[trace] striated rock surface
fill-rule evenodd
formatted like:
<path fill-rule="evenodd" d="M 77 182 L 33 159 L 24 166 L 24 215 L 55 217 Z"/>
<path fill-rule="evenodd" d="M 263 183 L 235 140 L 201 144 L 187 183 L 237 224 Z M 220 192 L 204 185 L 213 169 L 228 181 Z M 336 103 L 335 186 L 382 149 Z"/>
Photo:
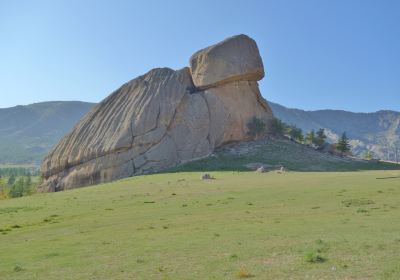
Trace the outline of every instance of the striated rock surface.
<path fill-rule="evenodd" d="M 130 81 L 114 92 L 95 107 L 75 126 L 73 130 L 60 141 L 43 161 L 41 170 L 44 181 L 40 188 L 41 191 L 56 191 L 99 183 L 136 175 L 155 172 L 188 161 L 206 156 L 213 152 L 215 148 L 230 142 L 237 141 L 250 140 L 247 129 L 247 122 L 255 116 L 268 123 L 272 118 L 272 113 L 268 105 L 261 95 L 256 81 L 262 78 L 265 74 L 255 41 L 244 35 L 239 35 L 200 51 L 193 55 L 190 61 L 191 69 L 187 68 L 176 71 L 166 68 L 153 69 L 144 75 Z"/>
<path fill-rule="evenodd" d="M 202 89 L 212 87 L 234 81 L 256 81 L 261 80 L 264 76 L 264 70 L 263 65 L 256 42 L 246 35 L 239 35 L 228 38 L 219 43 L 201 50 L 192 55 L 190 59 L 190 65 L 193 81 L 195 86 Z"/>

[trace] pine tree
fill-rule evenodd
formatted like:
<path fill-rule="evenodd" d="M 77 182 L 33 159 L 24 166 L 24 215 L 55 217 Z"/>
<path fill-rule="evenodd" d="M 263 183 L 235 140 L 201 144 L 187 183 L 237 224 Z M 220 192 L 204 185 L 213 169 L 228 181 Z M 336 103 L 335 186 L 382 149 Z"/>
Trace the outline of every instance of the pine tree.
<path fill-rule="evenodd" d="M 22 197 L 24 194 L 24 178 L 22 177 L 20 177 L 11 188 L 9 192 L 9 196 L 13 198 L 18 197 Z"/>
<path fill-rule="evenodd" d="M 308 134 L 307 132 L 306 139 L 306 143 L 312 145 L 310 144 L 314 144 L 315 140 L 315 134 L 314 130 L 311 130 Z"/>
<path fill-rule="evenodd" d="M 287 125 L 279 119 L 275 118 L 273 118 L 272 123 L 272 130 L 273 130 L 275 134 L 280 135 L 284 135 Z"/>
<path fill-rule="evenodd" d="M 374 156 L 373 152 L 370 150 L 368 150 L 364 152 L 363 157 L 365 160 L 371 160 Z"/>
<path fill-rule="evenodd" d="M 322 146 L 325 142 L 325 140 L 327 137 L 325 134 L 325 132 L 323 128 L 322 128 L 317 131 L 317 135 L 315 139 L 314 144 L 318 146 L 318 147 Z"/>
<path fill-rule="evenodd" d="M 17 177 L 13 174 L 12 173 L 8 180 L 7 184 L 10 186 L 12 186 L 15 182 L 16 178 Z"/>
<path fill-rule="evenodd" d="M 288 129 L 288 133 L 291 138 L 292 139 L 298 142 L 303 142 L 304 138 L 303 133 L 301 129 L 295 126 L 290 126 Z"/>
<path fill-rule="evenodd" d="M 4 179 L 0 177 L 0 199 L 2 199 L 6 197 L 6 195 L 5 191 L 7 187 L 6 183 Z"/>
<path fill-rule="evenodd" d="M 27 178 L 25 184 L 25 185 L 29 187 L 30 185 L 31 187 L 32 181 L 30 173 L 27 174 Z"/>
<path fill-rule="evenodd" d="M 347 137 L 345 132 L 344 131 L 336 146 L 337 150 L 339 150 L 341 152 L 341 156 L 343 156 L 343 154 L 349 151 L 350 151 L 351 145 L 350 147 L 349 141 Z"/>

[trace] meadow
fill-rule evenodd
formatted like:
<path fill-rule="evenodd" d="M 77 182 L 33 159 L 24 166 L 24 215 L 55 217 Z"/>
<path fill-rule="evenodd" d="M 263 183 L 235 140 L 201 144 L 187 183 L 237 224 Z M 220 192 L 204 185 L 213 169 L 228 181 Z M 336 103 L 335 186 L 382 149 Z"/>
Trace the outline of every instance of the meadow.
<path fill-rule="evenodd" d="M 400 279 L 400 170 L 333 172 L 288 172 L 281 174 L 274 172 L 265 173 L 228 171 L 210 172 L 216 179 L 200 180 L 202 173 L 196 172 L 157 174 L 130 178 L 111 183 L 57 193 L 41 194 L 0 201 L 0 279 L 239 279 L 243 278 L 258 279 Z"/>

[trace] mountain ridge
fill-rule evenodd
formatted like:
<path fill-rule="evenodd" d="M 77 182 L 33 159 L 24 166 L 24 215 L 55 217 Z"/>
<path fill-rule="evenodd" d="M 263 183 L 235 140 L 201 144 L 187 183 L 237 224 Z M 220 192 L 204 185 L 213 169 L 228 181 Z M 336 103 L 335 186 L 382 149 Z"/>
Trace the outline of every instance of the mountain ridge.
<path fill-rule="evenodd" d="M 380 110 L 375 112 L 365 113 L 358 113 L 341 110 L 334 110 L 330 109 L 310 111 L 288 108 L 273 102 L 269 102 L 275 116 L 288 124 L 295 125 L 300 128 L 305 132 L 321 128 L 325 129 L 328 137 L 328 141 L 332 142 L 336 141 L 344 131 L 351 140 L 352 149 L 355 154 L 359 155 L 368 150 L 372 151 L 377 157 L 387 160 L 398 160 L 400 149 L 400 112 L 389 110 Z"/>
<path fill-rule="evenodd" d="M 75 101 L 49 101 L 0 109 L 0 163 L 34 163 L 39 164 L 43 157 L 59 140 L 63 136 L 70 131 L 77 121 L 92 108 L 96 104 L 87 102 Z"/>
<path fill-rule="evenodd" d="M 7 108 L 0 108 L 0 163 L 32 163 L 39 164 L 43 157 L 64 135 L 70 131 L 83 115 L 87 113 L 96 103 L 77 101 L 48 101 L 23 105 L 19 105 Z M 295 108 L 289 108 L 274 102 L 268 101 L 275 116 L 285 122 L 300 127 L 305 132 L 313 129 L 326 128 L 329 142 L 335 142 L 344 130 L 352 140 L 353 150 L 356 154 L 361 154 L 369 148 L 378 156 L 383 159 L 395 160 L 395 153 L 389 151 L 389 156 L 384 144 L 378 142 L 377 138 L 388 138 L 390 143 L 398 143 L 400 136 L 400 112 L 392 110 L 379 110 L 375 112 L 354 112 L 337 109 L 304 110 Z M 343 121 L 339 122 L 341 126 L 326 124 L 326 121 L 321 121 L 321 115 L 329 115 L 333 118 L 339 116 L 346 117 L 347 126 L 343 125 Z M 348 123 L 353 118 L 360 120 L 363 125 L 370 135 L 361 135 L 355 128 L 354 122 Z M 380 129 L 371 125 L 371 120 L 380 118 L 384 127 Z"/>

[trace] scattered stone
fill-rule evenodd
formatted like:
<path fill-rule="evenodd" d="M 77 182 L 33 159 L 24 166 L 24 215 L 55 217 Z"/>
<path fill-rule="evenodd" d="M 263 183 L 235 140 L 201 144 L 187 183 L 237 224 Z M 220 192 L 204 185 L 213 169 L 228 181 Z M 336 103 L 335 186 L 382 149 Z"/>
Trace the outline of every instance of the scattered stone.
<path fill-rule="evenodd" d="M 261 163 L 256 162 L 254 163 L 249 163 L 245 165 L 245 167 L 251 170 L 257 171 L 260 167 L 263 167 L 265 171 L 267 171 L 272 169 L 276 166 L 273 165 Z"/>
<path fill-rule="evenodd" d="M 278 173 L 280 174 L 285 173 L 285 169 L 282 165 L 277 172 Z"/>
<path fill-rule="evenodd" d="M 216 179 L 209 174 L 210 173 L 204 173 L 206 174 L 202 174 L 201 179 L 203 180 L 205 180 Z"/>
<path fill-rule="evenodd" d="M 256 172 L 261 173 L 267 172 L 266 168 L 264 166 L 260 166 L 256 171 Z"/>

